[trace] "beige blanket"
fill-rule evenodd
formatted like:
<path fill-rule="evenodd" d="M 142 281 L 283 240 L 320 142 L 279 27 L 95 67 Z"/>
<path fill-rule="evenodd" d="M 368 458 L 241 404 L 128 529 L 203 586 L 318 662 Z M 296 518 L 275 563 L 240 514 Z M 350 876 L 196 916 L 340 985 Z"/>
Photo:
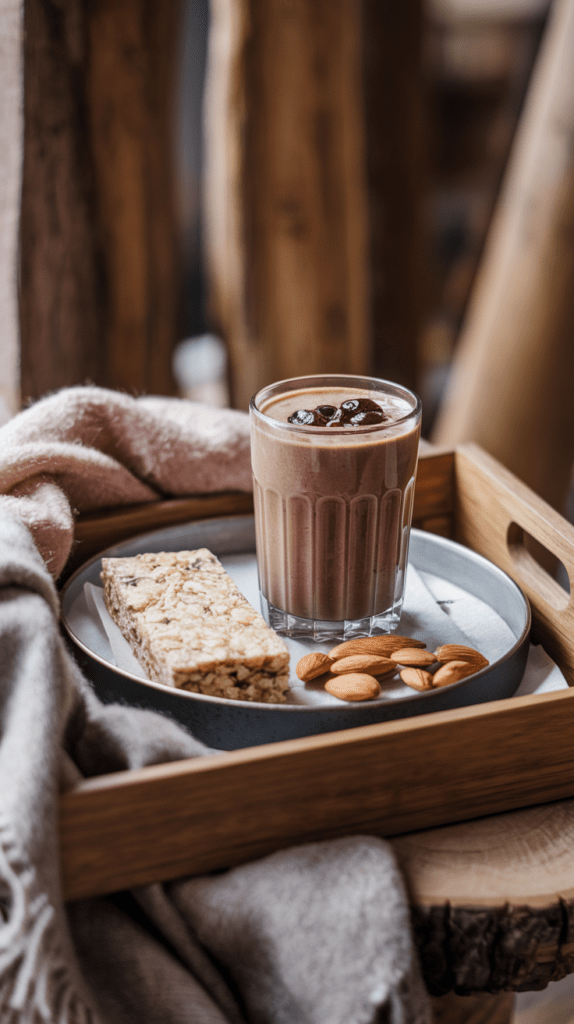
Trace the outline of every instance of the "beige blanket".
<path fill-rule="evenodd" d="M 94 511 L 105 507 L 156 500 L 163 495 L 185 495 L 227 490 L 251 491 L 248 417 L 234 410 L 213 410 L 207 406 L 161 397 L 134 397 L 94 387 L 70 388 L 47 397 L 8 422 L 0 432 L 0 511 L 15 515 L 30 528 L 35 542 L 55 579 L 61 571 L 69 554 L 73 536 L 74 513 Z"/>
<path fill-rule="evenodd" d="M 59 874 L 57 814 L 59 788 L 79 777 L 209 753 L 183 729 L 153 712 L 100 704 L 72 660 L 59 634 L 56 585 L 72 544 L 74 512 L 172 495 L 251 487 L 247 416 L 233 411 L 216 411 L 176 400 L 132 397 L 94 388 L 76 388 L 45 398 L 0 429 L 0 1020 L 5 1024 L 51 1022 L 62 1024 L 354 1024 L 428 1024 L 430 1013 L 410 935 L 407 900 L 389 848 L 377 838 L 356 837 L 297 847 L 230 871 L 63 906 Z"/>

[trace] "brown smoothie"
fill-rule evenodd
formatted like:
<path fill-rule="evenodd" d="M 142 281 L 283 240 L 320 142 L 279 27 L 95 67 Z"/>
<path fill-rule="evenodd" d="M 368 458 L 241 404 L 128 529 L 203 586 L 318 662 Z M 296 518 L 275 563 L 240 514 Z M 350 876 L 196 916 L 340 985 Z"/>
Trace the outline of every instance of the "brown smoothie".
<path fill-rule="evenodd" d="M 259 416 L 252 416 L 252 459 L 256 513 L 257 551 L 261 593 L 276 608 L 303 619 L 327 621 L 360 620 L 383 613 L 393 607 L 404 578 L 420 429 L 420 411 L 416 414 L 411 400 L 396 394 L 351 387 L 338 388 L 318 387 L 289 391 L 260 401 Z M 340 418 L 342 403 L 363 399 L 382 409 L 383 416 L 373 413 Z M 303 412 L 314 414 L 306 424 Z"/>

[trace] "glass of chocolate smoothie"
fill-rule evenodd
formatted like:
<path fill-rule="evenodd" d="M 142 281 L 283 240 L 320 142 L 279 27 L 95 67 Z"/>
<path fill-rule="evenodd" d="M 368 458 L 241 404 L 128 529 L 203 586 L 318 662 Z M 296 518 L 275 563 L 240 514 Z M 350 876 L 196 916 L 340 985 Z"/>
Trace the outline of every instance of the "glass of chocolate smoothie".
<path fill-rule="evenodd" d="M 256 543 L 261 603 L 264 617 L 277 632 L 290 636 L 312 638 L 318 641 L 390 632 L 397 626 L 402 608 L 420 431 L 421 403 L 415 394 L 399 385 L 368 377 L 341 375 L 299 377 L 273 384 L 259 391 L 250 402 L 252 463 L 254 482 Z"/>

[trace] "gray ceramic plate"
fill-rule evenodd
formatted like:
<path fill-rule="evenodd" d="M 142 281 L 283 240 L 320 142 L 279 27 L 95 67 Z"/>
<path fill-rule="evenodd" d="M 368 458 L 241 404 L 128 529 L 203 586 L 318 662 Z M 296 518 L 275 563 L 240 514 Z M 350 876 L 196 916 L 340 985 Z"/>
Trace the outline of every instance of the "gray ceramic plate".
<path fill-rule="evenodd" d="M 128 556 L 147 551 L 191 549 L 205 546 L 217 554 L 246 597 L 258 608 L 253 516 L 247 515 L 200 521 L 155 531 L 115 545 L 80 568 L 68 581 L 62 592 L 62 617 L 74 655 L 102 700 L 158 710 L 187 726 L 200 740 L 217 749 L 232 749 L 354 727 L 508 697 L 516 691 L 523 674 L 528 651 L 530 616 L 528 601 L 516 584 L 499 568 L 461 545 L 425 532 L 412 530 L 409 561 L 424 580 L 439 587 L 445 582 L 465 599 L 476 601 L 477 616 L 490 617 L 495 625 L 491 635 L 497 634 L 496 649 L 480 648 L 492 664 L 473 676 L 438 690 L 418 693 L 397 681 L 384 684 L 380 699 L 360 704 L 342 703 L 324 692 L 320 684 L 303 685 L 292 672 L 290 704 L 281 705 L 241 702 L 168 688 L 116 666 L 110 645 L 100 621 L 85 603 L 85 584 L 100 585 L 101 556 Z M 319 645 L 287 639 L 293 667 L 301 655 Z M 409 617 L 407 603 L 398 631 L 410 636 L 425 635 Z"/>

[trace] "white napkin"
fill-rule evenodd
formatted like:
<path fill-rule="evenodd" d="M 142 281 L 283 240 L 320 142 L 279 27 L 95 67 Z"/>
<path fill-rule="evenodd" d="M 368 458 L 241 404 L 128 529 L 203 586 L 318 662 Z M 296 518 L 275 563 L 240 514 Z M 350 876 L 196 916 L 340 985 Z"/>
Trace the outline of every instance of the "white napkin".
<path fill-rule="evenodd" d="M 146 672 L 134 655 L 129 644 L 107 611 L 104 600 L 103 589 L 87 582 L 83 588 L 85 601 L 89 612 L 96 627 L 101 624 L 109 642 L 116 667 L 144 679 L 149 678 Z"/>
<path fill-rule="evenodd" d="M 401 632 L 425 639 L 429 650 L 440 643 L 462 643 L 478 649 L 492 663 L 503 655 L 516 640 L 508 625 L 489 605 L 444 578 L 427 573 L 420 573 L 409 564 L 405 597 L 405 608 L 399 627 Z M 540 645 L 531 644 L 523 678 L 514 696 L 538 694 L 567 688 L 568 684 L 562 672 Z"/>

